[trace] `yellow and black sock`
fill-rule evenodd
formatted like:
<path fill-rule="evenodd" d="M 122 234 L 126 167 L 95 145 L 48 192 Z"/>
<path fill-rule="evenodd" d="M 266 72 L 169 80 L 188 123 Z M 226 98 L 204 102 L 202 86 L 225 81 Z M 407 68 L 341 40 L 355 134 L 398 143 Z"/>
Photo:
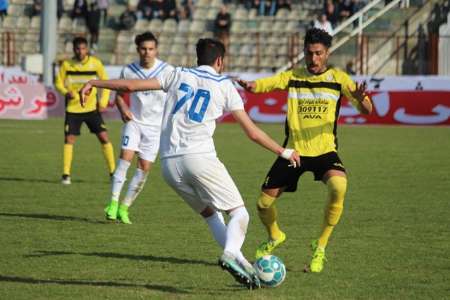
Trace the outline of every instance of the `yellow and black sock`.
<path fill-rule="evenodd" d="M 277 219 L 277 210 L 274 201 L 277 199 L 262 192 L 258 200 L 257 204 L 257 208 L 260 219 L 265 227 L 269 235 L 272 240 L 276 240 L 280 238 L 282 234 L 281 230 L 280 230 L 276 221 Z"/>
<path fill-rule="evenodd" d="M 345 195 L 347 187 L 347 178 L 340 176 L 331 176 L 326 183 L 327 185 L 329 198 L 328 199 L 328 203 L 325 209 L 325 215 L 321 234 L 318 241 L 318 247 L 325 248 L 332 233 L 334 228 L 338 223 L 342 213 L 344 200 Z"/>
<path fill-rule="evenodd" d="M 113 148 L 112 144 L 109 141 L 108 143 L 102 144 L 102 151 L 108 166 L 109 172 L 111 174 L 114 172 L 115 168 L 115 160 Z"/>
<path fill-rule="evenodd" d="M 70 175 L 71 170 L 71 166 L 73 157 L 73 144 L 64 144 L 63 153 L 63 174 L 66 175 Z"/>

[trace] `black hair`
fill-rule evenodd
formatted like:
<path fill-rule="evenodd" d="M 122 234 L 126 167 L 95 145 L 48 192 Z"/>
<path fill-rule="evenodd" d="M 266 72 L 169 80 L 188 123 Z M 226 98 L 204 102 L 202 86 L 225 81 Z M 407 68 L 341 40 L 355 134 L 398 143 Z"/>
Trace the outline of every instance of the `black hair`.
<path fill-rule="evenodd" d="M 217 58 L 225 56 L 225 48 L 223 43 L 214 39 L 206 38 L 204 39 L 199 39 L 196 46 L 197 59 L 197 63 L 199 66 L 204 65 L 213 65 Z"/>
<path fill-rule="evenodd" d="M 332 36 L 324 30 L 317 28 L 310 28 L 306 33 L 304 40 L 304 44 L 305 48 L 308 44 L 314 44 L 318 43 L 323 44 L 326 48 L 330 48 L 332 43 Z"/>
<path fill-rule="evenodd" d="M 145 32 L 136 36 L 134 41 L 137 47 L 139 47 L 142 42 L 147 41 L 154 41 L 157 48 L 158 44 L 158 40 L 157 39 L 152 32 L 146 31 L 148 32 Z"/>
<path fill-rule="evenodd" d="M 72 42 L 74 48 L 82 44 L 86 44 L 87 45 L 88 43 L 86 38 L 82 37 L 75 37 Z"/>

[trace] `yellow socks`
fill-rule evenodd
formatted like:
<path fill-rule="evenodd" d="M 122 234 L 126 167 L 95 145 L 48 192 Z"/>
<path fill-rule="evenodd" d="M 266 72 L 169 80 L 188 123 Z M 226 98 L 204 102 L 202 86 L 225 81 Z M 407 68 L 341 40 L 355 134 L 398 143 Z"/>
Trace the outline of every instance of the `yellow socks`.
<path fill-rule="evenodd" d="M 102 151 L 106 161 L 109 169 L 109 173 L 111 174 L 114 172 L 115 168 L 115 160 L 113 148 L 112 144 L 109 142 L 105 144 L 102 144 Z"/>
<path fill-rule="evenodd" d="M 276 221 L 277 217 L 277 210 L 273 202 L 277 199 L 274 197 L 272 197 L 262 192 L 258 200 L 257 204 L 257 208 L 260 219 L 266 228 L 269 235 L 272 240 L 276 240 L 280 238 L 282 234 L 281 230 L 280 230 Z"/>
<path fill-rule="evenodd" d="M 73 155 L 73 145 L 71 144 L 64 144 L 63 153 L 63 174 L 68 175 L 70 175 L 72 161 Z"/>
<path fill-rule="evenodd" d="M 325 215 L 322 232 L 320 237 L 318 241 L 318 247 L 325 248 L 328 242 L 328 240 L 333 230 L 335 225 L 338 223 L 343 210 L 343 206 L 347 185 L 347 178 L 339 176 L 334 176 L 329 178 L 327 182 L 326 181 L 329 196 L 328 203 L 325 209 Z"/>

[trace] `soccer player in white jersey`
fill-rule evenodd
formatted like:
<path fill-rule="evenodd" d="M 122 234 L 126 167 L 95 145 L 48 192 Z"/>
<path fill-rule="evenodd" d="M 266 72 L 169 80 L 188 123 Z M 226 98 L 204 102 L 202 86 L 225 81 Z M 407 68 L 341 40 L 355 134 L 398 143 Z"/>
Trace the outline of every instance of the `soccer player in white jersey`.
<path fill-rule="evenodd" d="M 93 87 L 98 87 L 122 91 L 136 91 L 161 89 L 167 92 L 167 98 L 164 109 L 161 137 L 161 160 L 163 176 L 168 184 L 197 212 L 204 218 L 216 240 L 224 250 L 219 259 L 219 265 L 226 270 L 239 282 L 250 288 L 260 287 L 259 280 L 251 264 L 246 260 L 241 251 L 249 220 L 249 215 L 239 192 L 225 167 L 217 157 L 214 145 L 213 138 L 217 119 L 227 110 L 231 113 L 250 139 L 271 151 L 290 161 L 293 167 L 300 165 L 300 158 L 294 150 L 281 147 L 253 123 L 244 109 L 243 101 L 230 79 L 220 74 L 223 69 L 225 49 L 221 42 L 211 39 L 200 39 L 196 47 L 198 68 L 177 68 L 166 78 L 143 80 L 91 80 L 81 89 L 82 103 Z M 221 212 L 226 212 L 231 218 L 226 226 Z"/>
<path fill-rule="evenodd" d="M 110 202 L 105 209 L 106 218 L 112 220 L 117 219 L 126 224 L 131 224 L 129 217 L 128 210 L 144 186 L 150 169 L 157 156 L 159 148 L 162 114 L 166 93 L 162 91 L 139 91 L 130 94 L 130 102 L 129 106 L 124 102 L 124 93 L 118 92 L 116 96 L 116 103 L 124 123 L 122 133 L 121 152 L 117 167 L 112 178 L 112 190 Z M 134 79 L 163 78 L 172 72 L 174 68 L 170 65 L 156 58 L 158 42 L 154 35 L 150 32 L 145 32 L 135 37 L 135 42 L 139 59 L 123 68 L 120 78 L 127 79 Z M 127 171 L 136 153 L 138 153 L 137 168 L 128 186 L 128 191 L 119 205 L 120 194 L 126 180 Z"/>

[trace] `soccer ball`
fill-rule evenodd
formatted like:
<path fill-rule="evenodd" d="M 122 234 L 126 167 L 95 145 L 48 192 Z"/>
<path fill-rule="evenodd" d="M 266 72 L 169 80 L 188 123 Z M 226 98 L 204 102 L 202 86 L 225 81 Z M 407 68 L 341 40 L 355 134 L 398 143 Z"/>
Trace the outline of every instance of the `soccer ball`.
<path fill-rule="evenodd" d="M 284 264 L 281 259 L 276 256 L 272 255 L 267 255 L 260 258 L 254 263 L 254 267 L 260 280 L 262 285 L 268 287 L 275 287 L 281 284 L 284 280 L 286 276 L 286 269 Z"/>

